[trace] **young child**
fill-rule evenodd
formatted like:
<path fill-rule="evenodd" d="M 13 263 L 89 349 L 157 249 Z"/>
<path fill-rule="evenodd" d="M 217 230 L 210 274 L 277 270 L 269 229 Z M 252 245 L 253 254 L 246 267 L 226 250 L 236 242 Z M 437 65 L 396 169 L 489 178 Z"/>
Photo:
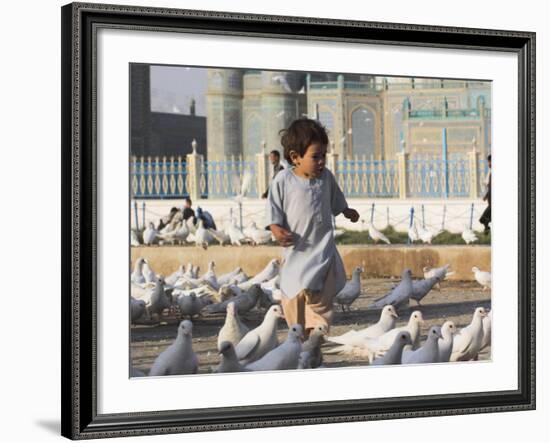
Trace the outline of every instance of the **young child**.
<path fill-rule="evenodd" d="M 348 207 L 346 200 L 333 175 L 325 166 L 328 138 L 324 127 L 314 120 L 300 119 L 294 121 L 282 134 L 281 143 L 284 148 L 284 157 L 292 167 L 280 171 L 272 181 L 268 195 L 266 214 L 266 229 L 270 229 L 277 241 L 284 247 L 283 260 L 280 272 L 280 287 L 283 294 L 282 307 L 288 326 L 298 323 L 304 327 L 306 334 L 318 325 L 329 327 L 332 319 L 333 298 L 344 286 L 346 281 L 345 270 L 335 244 L 333 234 L 332 217 L 341 213 L 355 224 L 359 218 L 357 211 Z"/>

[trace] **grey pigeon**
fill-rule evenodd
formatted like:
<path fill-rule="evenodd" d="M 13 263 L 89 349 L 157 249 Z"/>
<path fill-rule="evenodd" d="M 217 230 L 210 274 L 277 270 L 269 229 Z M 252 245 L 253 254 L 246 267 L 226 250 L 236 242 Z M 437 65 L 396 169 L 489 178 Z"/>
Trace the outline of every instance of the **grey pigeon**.
<path fill-rule="evenodd" d="M 245 292 L 238 296 L 230 299 L 223 302 L 210 305 L 205 308 L 205 312 L 212 314 L 225 312 L 227 305 L 230 301 L 235 303 L 236 308 L 240 314 L 246 313 L 254 307 L 257 303 L 262 291 L 258 284 L 254 284 Z"/>
<path fill-rule="evenodd" d="M 416 350 L 410 351 L 404 350 L 402 357 L 402 364 L 408 364 L 435 363 L 439 361 L 439 349 L 438 340 L 442 338 L 440 326 L 432 326 L 429 331 L 427 339 L 423 346 Z"/>
<path fill-rule="evenodd" d="M 161 277 L 157 277 L 156 281 L 154 282 L 155 286 L 151 292 L 150 303 L 147 307 L 148 309 L 149 315 L 156 314 L 160 317 L 164 309 L 168 309 L 172 306 L 171 300 L 164 290 L 164 281 Z"/>
<path fill-rule="evenodd" d="M 294 324 L 289 329 L 287 339 L 280 345 L 267 353 L 260 359 L 250 364 L 246 365 L 246 369 L 253 371 L 282 370 L 294 369 L 298 368 L 299 358 L 302 349 L 303 327 L 299 324 Z"/>
<path fill-rule="evenodd" d="M 449 362 L 453 346 L 454 336 L 456 331 L 456 327 L 453 321 L 446 321 L 441 328 L 441 332 L 442 338 L 440 338 L 438 343 L 439 349 L 439 362 Z"/>
<path fill-rule="evenodd" d="M 144 372 L 136 368 L 132 367 L 130 369 L 130 377 L 145 377 L 146 375 Z"/>
<path fill-rule="evenodd" d="M 312 330 L 308 339 L 302 346 L 302 351 L 300 355 L 298 369 L 302 369 L 317 368 L 321 366 L 323 362 L 323 357 L 321 349 L 321 345 L 323 344 L 327 331 L 327 327 L 324 325 L 318 325 Z"/>
<path fill-rule="evenodd" d="M 388 350 L 384 356 L 375 359 L 372 363 L 372 365 L 392 365 L 401 364 L 402 360 L 403 348 L 407 345 L 412 345 L 412 341 L 409 332 L 403 331 L 396 336 L 392 345 Z"/>
<path fill-rule="evenodd" d="M 130 306 L 131 322 L 134 323 L 142 317 L 146 312 L 146 304 L 144 300 L 138 300 L 130 296 Z"/>
<path fill-rule="evenodd" d="M 219 366 L 215 370 L 215 372 L 220 373 L 224 373 L 241 372 L 248 371 L 238 360 L 235 350 L 234 346 L 231 342 L 223 341 L 219 346 L 219 352 L 221 359 Z"/>
<path fill-rule="evenodd" d="M 235 347 L 237 355 L 242 364 L 247 364 L 259 359 L 278 345 L 277 332 L 277 323 L 279 318 L 283 318 L 282 308 L 277 305 L 272 305 L 265 315 L 261 324 L 253 330 L 249 331 Z"/>
<path fill-rule="evenodd" d="M 226 307 L 227 312 L 224 324 L 219 333 L 217 342 L 219 350 L 222 342 L 231 342 L 235 347 L 249 330 L 247 326 L 241 322 L 240 318 L 233 302 L 229 302 Z"/>
<path fill-rule="evenodd" d="M 361 293 L 361 288 L 360 275 L 364 270 L 360 267 L 356 267 L 353 272 L 351 280 L 346 282 L 344 288 L 335 296 L 334 301 L 341 306 L 342 312 L 345 312 L 344 306 L 347 306 L 349 312 L 350 306 Z"/>
<path fill-rule="evenodd" d="M 431 277 L 431 278 L 420 280 L 416 280 L 412 282 L 413 291 L 410 298 L 415 300 L 418 306 L 420 306 L 422 300 L 440 280 L 438 277 Z"/>
<path fill-rule="evenodd" d="M 201 297 L 197 297 L 195 293 L 191 292 L 189 295 L 181 294 L 177 299 L 177 305 L 179 306 L 180 312 L 182 317 L 185 316 L 192 318 L 197 315 L 200 315 L 201 310 L 206 306 L 212 302 L 208 296 Z"/>
<path fill-rule="evenodd" d="M 427 279 L 433 277 L 439 277 L 440 282 L 444 280 L 449 276 L 454 274 L 454 272 L 450 270 L 450 263 L 438 268 L 425 267 L 423 268 L 424 278 Z M 436 286 L 440 288 L 439 282 Z"/>
<path fill-rule="evenodd" d="M 180 323 L 175 341 L 162 352 L 156 359 L 149 373 L 149 376 L 179 375 L 188 374 L 195 374 L 198 370 L 198 359 L 192 348 L 192 332 L 193 326 L 190 320 L 185 320 Z"/>
<path fill-rule="evenodd" d="M 359 331 L 351 330 L 339 336 L 329 337 L 327 339 L 328 341 L 344 345 L 356 346 L 361 344 L 365 338 L 375 338 L 380 336 L 395 327 L 396 320 L 398 317 L 396 310 L 392 305 L 387 305 L 382 309 L 379 320 L 376 324 L 360 330 Z"/>
<path fill-rule="evenodd" d="M 405 269 L 402 274 L 402 280 L 390 293 L 381 298 L 377 299 L 374 303 L 369 306 L 369 309 L 382 309 L 386 305 L 391 305 L 398 307 L 407 303 L 413 292 L 412 277 L 412 273 L 410 269 Z"/>
<path fill-rule="evenodd" d="M 449 361 L 468 361 L 476 358 L 481 346 L 483 338 L 483 318 L 487 315 L 485 310 L 482 306 L 475 309 L 471 323 L 467 326 L 459 331 L 454 337 L 452 353 Z"/>

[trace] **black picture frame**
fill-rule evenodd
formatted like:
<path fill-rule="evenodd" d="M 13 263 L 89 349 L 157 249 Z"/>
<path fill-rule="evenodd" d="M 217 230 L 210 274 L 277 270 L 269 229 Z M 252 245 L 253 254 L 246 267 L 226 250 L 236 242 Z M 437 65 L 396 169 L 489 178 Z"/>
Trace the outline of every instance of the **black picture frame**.
<path fill-rule="evenodd" d="M 535 33 L 526 32 L 339 20 L 316 18 L 276 16 L 94 4 L 74 3 L 62 7 L 62 98 L 62 435 L 72 439 L 113 437 L 245 428 L 295 425 L 523 410 L 535 409 Z M 517 390 L 491 392 L 305 403 L 110 414 L 97 414 L 96 333 L 97 206 L 96 183 L 98 175 L 95 144 L 96 100 L 94 63 L 96 30 L 100 27 L 126 29 L 145 28 L 149 31 L 196 32 L 200 33 L 345 42 L 510 52 L 518 57 L 519 103 L 518 183 L 519 197 L 518 261 L 519 265 L 518 309 L 519 375 Z"/>

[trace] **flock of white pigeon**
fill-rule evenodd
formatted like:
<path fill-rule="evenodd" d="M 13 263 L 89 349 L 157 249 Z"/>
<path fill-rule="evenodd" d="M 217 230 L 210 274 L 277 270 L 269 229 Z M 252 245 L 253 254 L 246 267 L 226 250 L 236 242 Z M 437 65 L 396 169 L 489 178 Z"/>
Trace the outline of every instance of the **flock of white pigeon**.
<path fill-rule="evenodd" d="M 153 324 L 167 314 L 179 314 L 181 321 L 174 342 L 158 355 L 147 375 L 155 376 L 191 374 L 198 372 L 199 362 L 192 345 L 193 318 L 221 314 L 226 316 L 216 339 L 221 362 L 213 372 L 231 372 L 318 368 L 323 366 L 323 352 L 353 355 L 375 365 L 410 364 L 473 360 L 491 344 L 491 314 L 482 307 L 476 307 L 470 324 L 458 331 L 453 321 L 431 326 L 425 343 L 420 343 L 420 329 L 424 321 L 420 310 L 413 311 L 406 325 L 397 328 L 398 310 L 412 299 L 420 306 L 423 298 L 452 272 L 449 265 L 436 268 L 424 268 L 424 279 L 413 280 L 410 269 L 403 271 L 401 280 L 389 293 L 373 302 L 368 308 L 381 311 L 379 322 L 361 330 L 350 330 L 339 336 L 328 336 L 325 327 L 314 328 L 305 342 L 302 327 L 297 324 L 290 327 L 285 342 L 279 343 L 277 335 L 278 320 L 284 318 L 280 304 L 281 294 L 279 287 L 279 260 L 272 259 L 260 273 L 252 277 L 247 276 L 240 267 L 224 275 L 216 275 L 214 262 L 210 262 L 207 271 L 201 275 L 198 267 L 190 263 L 185 268 L 182 264 L 174 273 L 166 277 L 156 274 L 147 260 L 140 258 L 135 263 L 131 276 L 130 310 L 132 323 L 146 322 Z M 353 271 L 351 279 L 334 299 L 344 313 L 361 294 L 361 275 L 365 268 L 357 266 Z M 251 330 L 240 318 L 254 309 L 264 312 L 262 322 Z M 486 289 L 491 287 L 491 274 L 474 267 L 472 271 L 477 282 Z M 143 372 L 133 367 L 131 376 L 146 376 Z"/>
<path fill-rule="evenodd" d="M 231 245 L 240 246 L 244 244 L 248 244 L 259 245 L 266 244 L 273 240 L 271 232 L 258 227 L 255 222 L 250 222 L 248 226 L 241 230 L 234 219 L 227 222 L 222 230 L 217 230 L 210 228 L 205 228 L 202 220 L 198 220 L 195 227 L 190 217 L 187 221 L 176 218 L 160 229 L 155 228 L 154 222 L 150 222 L 147 227 L 143 230 L 141 242 L 136 230 L 131 229 L 131 246 L 137 246 L 144 245 L 148 246 L 156 244 L 180 244 L 180 245 L 188 243 L 197 245 L 206 249 L 210 244 Z"/>
<path fill-rule="evenodd" d="M 191 218 L 186 221 L 176 215 L 165 225 L 160 224 L 156 229 L 154 223 L 150 222 L 143 231 L 140 239 L 136 230 L 131 230 L 131 246 L 162 244 L 194 244 L 206 249 L 211 244 L 229 245 L 240 246 L 244 244 L 261 245 L 275 240 L 270 232 L 260 227 L 252 220 L 243 230 L 238 226 L 234 218 L 224 224 L 224 228 L 219 230 L 204 227 L 203 222 L 199 219 L 195 227 Z M 408 230 L 408 238 L 412 243 L 421 242 L 425 244 L 431 244 L 433 239 L 439 235 L 443 230 L 434 230 L 423 227 L 414 220 Z M 367 231 L 374 243 L 383 242 L 387 244 L 391 244 L 390 240 L 370 222 L 367 222 Z M 479 240 L 474 231 L 466 225 L 461 235 L 466 244 L 474 243 Z M 336 237 L 342 234 L 343 230 L 335 230 Z"/>

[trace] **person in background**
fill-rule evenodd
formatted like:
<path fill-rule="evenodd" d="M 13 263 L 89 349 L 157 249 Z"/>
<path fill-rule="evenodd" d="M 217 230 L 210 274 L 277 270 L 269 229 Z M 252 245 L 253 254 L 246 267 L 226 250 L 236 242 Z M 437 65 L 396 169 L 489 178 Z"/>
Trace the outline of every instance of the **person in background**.
<path fill-rule="evenodd" d="M 485 181 L 486 187 L 486 192 L 483 198 L 483 200 L 487 202 L 487 207 L 482 214 L 479 220 L 484 227 L 484 232 L 485 234 L 489 233 L 490 229 L 489 224 L 490 226 L 491 220 L 491 155 L 488 155 L 487 159 L 488 163 L 489 170 Z"/>
<path fill-rule="evenodd" d="M 212 216 L 208 211 L 204 211 L 199 207 L 197 207 L 196 218 L 201 220 L 203 221 L 203 227 L 206 229 L 212 229 L 217 230 L 216 225 Z"/>
<path fill-rule="evenodd" d="M 188 197 L 187 196 L 184 200 L 183 211 L 183 220 L 187 221 L 189 218 L 193 218 L 193 224 L 196 224 L 196 219 L 194 210 L 192 208 L 192 200 Z"/>
<path fill-rule="evenodd" d="M 278 150 L 274 150 L 270 152 L 269 157 L 271 164 L 273 168 L 272 179 L 273 180 L 277 174 L 279 172 L 284 169 L 284 166 L 281 164 L 280 159 L 280 154 Z M 262 194 L 262 198 L 267 198 L 269 188 Z"/>

